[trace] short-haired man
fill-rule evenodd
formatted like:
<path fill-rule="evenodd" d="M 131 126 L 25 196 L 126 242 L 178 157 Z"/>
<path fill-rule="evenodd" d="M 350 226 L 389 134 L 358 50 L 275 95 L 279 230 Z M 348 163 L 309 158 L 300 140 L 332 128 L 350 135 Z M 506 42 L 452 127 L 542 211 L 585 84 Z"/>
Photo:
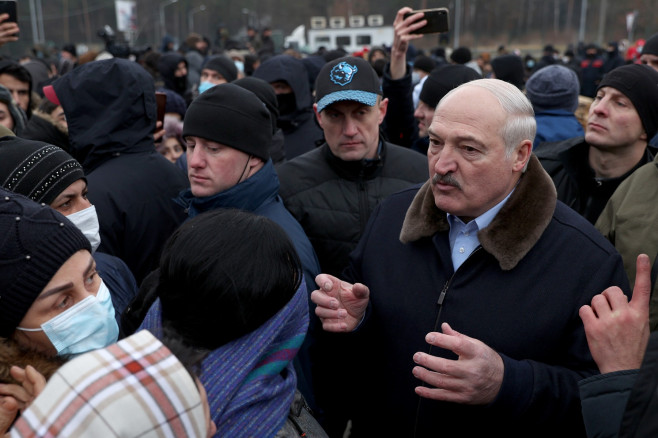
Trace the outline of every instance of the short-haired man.
<path fill-rule="evenodd" d="M 196 98 L 187 110 L 183 130 L 183 136 L 187 145 L 187 159 L 190 188 L 182 192 L 179 201 L 186 209 L 190 217 L 219 208 L 236 208 L 253 212 L 271 219 L 281 226 L 290 237 L 302 262 L 308 288 L 312 289 L 319 267 L 315 253 L 301 226 L 286 209 L 279 195 L 279 181 L 269 155 L 272 132 L 269 111 L 255 94 L 235 84 L 220 84 L 208 90 Z"/>
<path fill-rule="evenodd" d="M 323 271 L 338 275 L 347 264 L 349 254 L 356 246 L 372 211 L 381 200 L 393 193 L 425 179 L 426 158 L 417 153 L 381 140 L 379 127 L 385 116 L 388 100 L 382 98 L 379 80 L 374 70 L 364 58 L 343 57 L 326 64 L 321 70 L 316 81 L 316 101 L 314 109 L 319 124 L 323 130 L 326 143 L 319 148 L 281 165 L 277 169 L 281 182 L 281 194 L 287 207 L 302 225 L 314 246 Z"/>
<path fill-rule="evenodd" d="M 594 100 L 590 108 L 584 137 L 577 137 L 551 144 L 546 143 L 536 151 L 537 156 L 555 183 L 559 199 L 574 209 L 594 224 L 611 196 L 622 181 L 640 167 L 653 159 L 656 152 L 647 142 L 658 132 L 658 72 L 644 65 L 631 64 L 619 67 L 606 74 L 598 86 Z"/>
<path fill-rule="evenodd" d="M 448 93 L 438 105 L 430 128 L 429 179 L 422 187 L 409 188 L 388 198 L 376 209 L 341 281 L 324 273 L 316 278 L 320 289 L 311 294 L 325 331 L 353 332 L 345 337 L 344 366 L 334 370 L 354 386 L 335 390 L 359 389 L 352 405 L 352 433 L 364 436 L 468 436 L 503 435 L 507 437 L 546 436 L 584 436 L 577 381 L 596 372 L 577 310 L 609 285 L 619 285 L 628 294 L 629 289 L 619 254 L 588 222 L 556 199 L 554 186 L 531 151 L 536 127 L 531 104 L 517 87 L 496 79 L 480 79 L 462 85 Z"/>
<path fill-rule="evenodd" d="M 389 195 L 425 180 L 427 160 L 422 154 L 386 142 L 380 136 L 380 127 L 386 112 L 388 100 L 382 97 L 379 79 L 375 71 L 364 58 L 342 57 L 325 64 L 316 79 L 316 101 L 314 108 L 317 120 L 324 132 L 325 145 L 280 165 L 277 169 L 281 182 L 281 194 L 287 207 L 303 226 L 317 253 L 322 271 L 338 276 L 347 265 L 350 252 L 355 248 L 376 205 Z M 324 343 L 316 334 L 316 324 L 311 323 L 309 343 L 318 342 L 313 349 L 316 353 L 311 360 L 315 370 L 316 397 L 321 405 L 319 414 L 330 434 L 341 434 L 347 419 L 342 416 L 342 395 L 335 391 L 336 385 L 331 378 L 331 372 L 340 362 L 342 351 Z"/>
<path fill-rule="evenodd" d="M 7 88 L 18 105 L 26 114 L 29 120 L 32 113 L 32 79 L 28 70 L 24 67 L 13 61 L 8 60 L 0 61 L 0 84 Z"/>

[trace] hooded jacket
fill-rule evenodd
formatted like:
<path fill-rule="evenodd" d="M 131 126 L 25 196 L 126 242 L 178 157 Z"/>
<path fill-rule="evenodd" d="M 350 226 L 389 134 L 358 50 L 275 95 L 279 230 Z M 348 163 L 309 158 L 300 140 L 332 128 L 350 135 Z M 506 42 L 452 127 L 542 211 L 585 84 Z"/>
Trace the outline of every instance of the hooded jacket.
<path fill-rule="evenodd" d="M 313 103 L 309 83 L 308 74 L 304 63 L 300 60 L 288 55 L 277 55 L 264 62 L 254 71 L 253 76 L 264 80 L 270 83 L 278 81 L 284 81 L 292 88 L 295 99 L 295 109 L 292 113 L 282 114 L 283 108 L 279 105 L 278 125 L 283 131 L 285 141 L 284 145 L 286 159 L 289 160 L 315 148 L 323 138 L 323 133 L 319 126 L 316 122 L 312 107 Z"/>
<path fill-rule="evenodd" d="M 21 137 L 27 139 L 41 141 L 58 146 L 68 152 L 69 150 L 68 130 L 59 127 L 54 119 L 49 114 L 36 109 L 33 113 Z"/>
<path fill-rule="evenodd" d="M 54 90 L 66 114 L 69 130 L 70 152 L 82 165 L 87 176 L 90 200 L 96 207 L 100 223 L 102 242 L 98 250 L 118 257 L 126 262 L 139 284 L 145 275 L 156 267 L 162 247 L 169 236 L 185 218 L 184 211 L 173 201 L 178 193 L 189 185 L 186 175 L 155 151 L 152 134 L 156 120 L 155 92 L 152 78 L 139 64 L 123 59 L 114 58 L 84 64 L 53 83 Z"/>
<path fill-rule="evenodd" d="M 533 155 L 526 172 L 505 204 L 489 225 L 478 232 L 480 245 L 455 272 L 452 264 L 447 213 L 438 209 L 429 183 L 397 193 L 386 200 L 376 209 L 343 277 L 345 281 L 362 283 L 370 287 L 370 302 L 366 318 L 359 329 L 349 335 L 358 358 L 359 393 L 366 397 L 353 412 L 352 432 L 365 436 L 478 436 L 503 435 L 507 437 L 548 436 L 582 437 L 584 432 L 577 381 L 596 372 L 596 366 L 591 357 L 578 309 L 607 287 L 617 284 L 629 295 L 629 289 L 619 254 L 587 221 L 558 201 L 551 181 Z M 425 338 L 428 332 L 440 330 L 442 322 L 448 322 L 454 330 L 485 343 L 501 356 L 504 366 L 503 381 L 495 400 L 484 406 L 459 404 L 420 398 L 413 390 L 421 383 L 412 374 L 414 354 L 419 351 L 450 359 L 456 359 L 455 353 L 427 345 Z"/>
<path fill-rule="evenodd" d="M 158 61 L 158 71 L 166 89 L 172 90 L 182 97 L 189 106 L 191 99 L 191 94 L 187 92 L 188 87 L 187 76 L 182 78 L 176 78 L 174 75 L 180 62 L 184 62 L 187 68 L 188 62 L 184 56 L 177 52 L 167 52 L 162 55 Z"/>

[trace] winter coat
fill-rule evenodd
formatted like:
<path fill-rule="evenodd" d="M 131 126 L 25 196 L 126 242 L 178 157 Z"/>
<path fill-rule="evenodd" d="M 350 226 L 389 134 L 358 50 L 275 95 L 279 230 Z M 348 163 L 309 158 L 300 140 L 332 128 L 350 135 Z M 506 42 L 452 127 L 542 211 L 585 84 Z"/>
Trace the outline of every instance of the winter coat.
<path fill-rule="evenodd" d="M 40 141 L 57 146 L 68 152 L 69 148 L 68 131 L 57 126 L 56 122 L 49 114 L 36 110 L 35 110 L 27 124 L 21 136 L 21 137 L 26 139 Z"/>
<path fill-rule="evenodd" d="M 287 208 L 302 226 L 314 247 L 319 259 L 322 272 L 338 276 L 347 264 L 349 254 L 356 246 L 371 213 L 379 202 L 391 194 L 427 179 L 428 171 L 427 158 L 419 154 L 383 141 L 379 159 L 348 162 L 335 157 L 327 144 L 296 159 L 280 165 L 277 169 L 281 183 L 281 195 Z"/>
<path fill-rule="evenodd" d="M 204 212 L 222 208 L 235 208 L 251 212 L 268 218 L 280 225 L 290 238 L 294 245 L 300 258 L 309 292 L 315 289 L 315 277 L 321 272 L 316 255 L 310 242 L 300 225 L 291 214 L 287 211 L 279 194 L 279 180 L 270 159 L 256 174 L 229 189 L 212 196 L 201 198 L 193 196 L 189 188 L 181 193 L 177 201 L 188 213 L 189 217 L 193 217 Z"/>
<path fill-rule="evenodd" d="M 640 370 L 623 370 L 594 376 L 579 382 L 583 413 L 588 437 L 609 438 L 644 438 L 655 437 L 658 426 L 658 400 L 656 389 L 658 382 L 658 333 L 651 334 Z"/>
<path fill-rule="evenodd" d="M 584 435 L 577 381 L 598 372 L 589 351 L 578 309 L 607 287 L 617 285 L 630 294 L 620 255 L 587 221 L 558 201 L 551 181 L 533 155 L 525 173 L 504 206 L 489 225 L 478 233 L 480 245 L 457 270 L 453 269 L 446 213 L 436 208 L 430 183 L 394 194 L 376 209 L 344 275 L 346 281 L 363 283 L 370 288 L 370 300 L 365 320 L 357 331 L 348 335 L 344 357 L 352 357 L 355 364 L 347 374 L 357 376 L 359 397 L 352 411 L 352 436 L 434 436 L 576 437 Z M 495 400 L 486 405 L 468 405 L 422 399 L 414 393 L 414 388 L 421 384 L 412 374 L 413 355 L 419 351 L 450 359 L 457 359 L 453 352 L 429 347 L 425 340 L 427 333 L 440 330 L 443 321 L 462 334 L 481 341 L 496 351 L 504 362 L 504 379 Z"/>
<path fill-rule="evenodd" d="M 634 284 L 636 275 L 636 260 L 638 255 L 643 253 L 649 255 L 652 265 L 657 260 L 658 252 L 658 156 L 651 162 L 646 164 L 638 169 L 621 183 L 610 199 L 596 222 L 595 226 L 615 247 L 621 253 L 630 284 Z M 654 283 L 650 306 L 650 318 L 652 331 L 658 329 L 658 282 Z"/>
<path fill-rule="evenodd" d="M 576 137 L 583 137 L 585 133 L 583 127 L 575 116 L 574 113 L 563 109 L 551 109 L 549 110 L 536 111 L 535 115 L 537 130 L 533 146 L 535 149 L 541 142 L 555 142 Z"/>
<path fill-rule="evenodd" d="M 138 286 L 132 273 L 128 267 L 120 258 L 107 254 L 96 251 L 93 255 L 96 265 L 96 270 L 109 290 L 115 313 L 116 322 L 121 328 L 121 315 L 125 309 L 138 293 Z"/>
<path fill-rule="evenodd" d="M 413 89 L 411 72 L 412 68 L 411 64 L 407 64 L 405 76 L 397 80 L 393 80 L 390 75 L 390 64 L 387 63 L 384 69 L 382 80 L 382 88 L 384 97 L 389 99 L 386 114 L 382 126 L 388 140 L 397 145 L 410 148 L 418 139 L 418 125 L 414 117 L 414 108 L 412 96 Z"/>
<path fill-rule="evenodd" d="M 284 136 L 285 158 L 289 160 L 297 156 L 314 149 L 323 140 L 323 132 L 317 123 L 312 109 L 313 103 L 309 83 L 308 74 L 304 63 L 300 60 L 288 55 L 277 55 L 264 62 L 254 71 L 253 76 L 269 82 L 284 81 L 291 87 L 294 94 L 296 109 L 293 113 L 281 114 L 282 107 L 279 107 L 280 114 L 277 121 L 278 126 L 282 129 Z"/>
<path fill-rule="evenodd" d="M 621 182 L 642 165 L 651 161 L 655 153 L 648 147 L 642 160 L 632 169 L 624 175 L 616 178 L 596 179 L 594 172 L 589 165 L 588 155 L 590 146 L 586 143 L 583 137 L 578 137 L 555 143 L 543 143 L 535 152 L 545 170 L 551 177 L 557 189 L 558 199 L 581 214 L 589 221 L 594 224 L 608 201 Z"/>
<path fill-rule="evenodd" d="M 157 267 L 161 250 L 166 240 L 185 218 L 185 212 L 173 201 L 179 192 L 189 186 L 187 176 L 155 150 L 152 134 L 155 128 L 156 116 L 155 92 L 152 77 L 138 64 L 127 60 L 116 58 L 85 64 L 54 82 L 54 89 L 67 115 L 71 155 L 81 163 L 87 176 L 90 202 L 95 205 L 100 223 L 101 244 L 98 250 L 121 258 L 132 271 L 138 284 L 151 271 Z"/>

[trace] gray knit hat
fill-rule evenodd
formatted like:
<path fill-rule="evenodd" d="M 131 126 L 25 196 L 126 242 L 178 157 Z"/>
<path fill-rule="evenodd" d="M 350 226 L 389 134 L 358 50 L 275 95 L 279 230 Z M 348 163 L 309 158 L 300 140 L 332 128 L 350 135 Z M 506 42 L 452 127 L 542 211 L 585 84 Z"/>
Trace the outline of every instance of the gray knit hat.
<path fill-rule="evenodd" d="M 61 214 L 48 206 L 41 205 L 21 195 L 0 189 L 0 228 L 2 232 L 0 239 L 0 337 L 9 337 L 24 317 L 33 303 L 63 264 L 80 249 L 91 252 L 90 243 L 80 230 Z"/>
<path fill-rule="evenodd" d="M 580 86 L 577 74 L 570 68 L 560 65 L 550 65 L 540 69 L 531 75 L 526 84 L 526 94 L 536 111 L 555 109 L 564 109 L 568 111 L 573 112 L 577 109 Z"/>

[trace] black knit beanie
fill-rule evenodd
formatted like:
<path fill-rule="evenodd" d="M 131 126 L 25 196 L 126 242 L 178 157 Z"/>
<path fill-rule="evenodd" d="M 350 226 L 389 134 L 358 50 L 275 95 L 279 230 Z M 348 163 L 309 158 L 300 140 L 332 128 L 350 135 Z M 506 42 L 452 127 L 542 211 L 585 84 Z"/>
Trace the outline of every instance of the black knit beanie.
<path fill-rule="evenodd" d="M 424 83 L 418 99 L 430 107 L 435 108 L 439 102 L 448 92 L 462 84 L 477 79 L 481 79 L 481 76 L 473 69 L 464 65 L 458 64 L 447 64 L 434 69 L 429 75 Z"/>
<path fill-rule="evenodd" d="M 597 91 L 604 87 L 611 87 L 617 89 L 627 97 L 633 104 L 641 120 L 648 139 L 652 139 L 658 130 L 658 73 L 650 67 L 646 65 L 634 64 L 628 64 L 614 69 L 605 75 L 597 87 Z"/>
<path fill-rule="evenodd" d="M 234 84 L 227 83 L 218 85 L 206 91 L 193 100 L 186 113 L 183 130 L 183 137 L 192 136 L 199 137 L 222 144 L 260 158 L 267 162 L 269 158 L 269 148 L 272 138 L 272 128 L 269 112 L 263 103 L 254 93 Z"/>
<path fill-rule="evenodd" d="M 237 78 L 238 74 L 237 68 L 234 62 L 229 58 L 223 55 L 216 55 L 209 58 L 203 66 L 202 69 L 209 69 L 217 72 L 228 82 L 232 82 Z"/>
<path fill-rule="evenodd" d="M 472 60 L 472 54 L 469 48 L 465 47 L 460 47 L 451 52 L 450 59 L 454 62 L 458 64 L 465 64 Z"/>
<path fill-rule="evenodd" d="M 658 33 L 657 33 L 653 35 L 648 39 L 647 39 L 643 47 L 642 48 L 642 54 L 646 54 L 657 55 L 658 57 Z"/>
<path fill-rule="evenodd" d="M 13 192 L 21 194 L 39 203 L 50 205 L 60 193 L 77 180 L 86 178 L 80 163 L 59 147 L 41 142 L 23 139 L 18 137 L 2 137 L 0 141 L 0 186 Z"/>
<path fill-rule="evenodd" d="M 274 133 L 278 130 L 277 121 L 279 115 L 277 98 L 273 88 L 269 83 L 262 79 L 251 76 L 252 77 L 246 77 L 233 81 L 232 83 L 248 90 L 252 92 L 264 103 L 270 114 L 272 125 L 272 132 Z"/>
<path fill-rule="evenodd" d="M 90 243 L 80 230 L 62 215 L 50 207 L 38 204 L 21 195 L 0 189 L 0 228 L 2 232 L 0 239 L 0 337 L 10 336 L 28 311 L 32 304 L 62 265 L 79 250 L 86 250 L 91 252 Z"/>

